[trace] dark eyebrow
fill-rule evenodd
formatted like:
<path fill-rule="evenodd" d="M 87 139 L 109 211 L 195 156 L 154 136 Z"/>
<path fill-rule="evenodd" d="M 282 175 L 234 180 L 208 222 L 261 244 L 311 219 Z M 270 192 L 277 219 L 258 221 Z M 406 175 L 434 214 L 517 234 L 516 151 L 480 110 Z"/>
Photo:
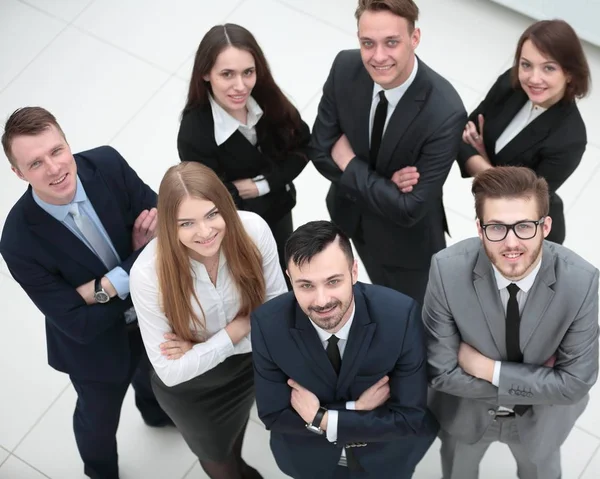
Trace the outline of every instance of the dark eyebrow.
<path fill-rule="evenodd" d="M 557 62 L 553 60 L 550 60 L 546 62 L 541 63 L 544 65 L 550 64 L 554 64 L 558 65 L 558 62 Z M 534 63 L 532 62 L 523 56 L 522 55 L 521 59 L 529 63 Z"/>
<path fill-rule="evenodd" d="M 204 215 L 205 217 L 208 216 L 214 212 L 217 211 L 217 207 L 215 206 Z"/>

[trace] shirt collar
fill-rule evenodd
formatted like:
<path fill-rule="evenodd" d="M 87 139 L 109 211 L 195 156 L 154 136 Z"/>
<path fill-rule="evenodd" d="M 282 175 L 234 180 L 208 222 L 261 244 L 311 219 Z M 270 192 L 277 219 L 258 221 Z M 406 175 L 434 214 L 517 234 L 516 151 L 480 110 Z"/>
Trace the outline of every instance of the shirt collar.
<path fill-rule="evenodd" d="M 541 256 L 539 261 L 535 268 L 526 276 L 520 280 L 514 283 L 519 287 L 519 289 L 527 293 L 532 287 L 534 283 L 541 266 L 542 261 Z M 492 264 L 497 285 L 499 290 L 505 288 L 513 282 L 503 276 L 497 268 Z"/>
<path fill-rule="evenodd" d="M 247 123 L 243 124 L 232 116 L 215 101 L 213 97 L 209 93 L 209 98 L 214 124 L 214 132 L 215 140 L 218 146 L 225 142 L 231 135 L 237 131 L 240 127 L 250 129 L 254 128 L 262 116 L 263 111 L 256 101 L 249 95 L 246 105 L 248 111 L 247 118 Z"/>
<path fill-rule="evenodd" d="M 415 55 L 415 61 L 412 72 L 406 81 L 400 85 L 394 88 L 385 91 L 385 95 L 390 107 L 394 109 L 402 97 L 414 81 L 418 70 L 418 61 Z M 378 95 L 380 91 L 385 90 L 378 84 L 374 82 L 373 95 L 373 99 Z"/>
<path fill-rule="evenodd" d="M 537 105 L 533 105 L 533 104 L 530 99 L 526 103 L 525 108 L 528 113 L 528 116 L 531 120 L 532 121 L 546 111 L 548 109 Z"/>
<path fill-rule="evenodd" d="M 69 213 L 70 204 L 75 203 L 81 203 L 87 201 L 88 198 L 79 176 L 77 176 L 77 183 L 75 196 L 71 202 L 65 205 L 54 205 L 46 202 L 39 197 L 33 189 L 32 191 L 32 195 L 35 202 L 45 211 L 57 220 L 63 223 Z"/>
<path fill-rule="evenodd" d="M 355 312 L 355 305 L 353 301 L 352 308 L 352 312 L 348 320 L 345 324 L 335 335 L 339 340 L 347 340 L 349 336 L 350 329 L 354 318 Z M 332 335 L 332 333 L 326 331 L 318 326 L 309 318 L 311 323 L 315 329 L 322 343 L 323 342 L 327 342 Z"/>

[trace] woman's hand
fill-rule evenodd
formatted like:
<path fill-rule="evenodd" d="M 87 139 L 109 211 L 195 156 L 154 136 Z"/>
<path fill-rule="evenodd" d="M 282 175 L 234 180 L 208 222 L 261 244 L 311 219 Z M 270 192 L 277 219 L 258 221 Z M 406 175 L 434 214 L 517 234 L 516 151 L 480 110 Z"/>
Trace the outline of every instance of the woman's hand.
<path fill-rule="evenodd" d="M 248 199 L 255 198 L 259 196 L 259 192 L 257 187 L 255 183 L 252 179 L 244 179 L 240 180 L 236 180 L 232 182 L 237 189 L 241 198 L 244 199 Z"/>
<path fill-rule="evenodd" d="M 462 136 L 463 142 L 472 146 L 476 149 L 480 156 L 489 161 L 485 148 L 483 138 L 484 119 L 483 115 L 478 114 L 479 133 L 474 123 L 470 120 L 466 125 Z"/>
<path fill-rule="evenodd" d="M 183 340 L 173 333 L 167 333 L 163 336 L 167 341 L 160 344 L 161 354 L 165 356 L 170 360 L 175 360 L 179 359 L 187 352 L 193 348 L 193 342 Z"/>

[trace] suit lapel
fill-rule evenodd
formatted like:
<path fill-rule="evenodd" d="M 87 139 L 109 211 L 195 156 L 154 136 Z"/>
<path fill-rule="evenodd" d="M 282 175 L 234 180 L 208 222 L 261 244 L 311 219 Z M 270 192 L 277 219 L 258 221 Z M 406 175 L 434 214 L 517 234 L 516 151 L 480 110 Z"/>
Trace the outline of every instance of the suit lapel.
<path fill-rule="evenodd" d="M 296 313 L 294 327 L 290 328 L 290 332 L 298 348 L 305 359 L 307 365 L 328 384 L 336 384 L 337 379 L 337 375 L 326 354 L 325 349 L 319 338 L 317 333 L 307 317 L 298 305 L 296 305 Z"/>
<path fill-rule="evenodd" d="M 521 165 L 522 163 L 520 158 L 522 154 L 546 138 L 554 126 L 563 119 L 570 105 L 566 105 L 561 102 L 559 102 L 543 113 L 531 122 L 512 139 L 496 156 L 495 164 L 506 164 Z M 513 95 L 508 103 L 514 103 L 513 108 L 506 107 L 506 112 L 503 112 L 507 119 L 506 124 L 496 137 L 497 139 L 513 118 L 523 106 L 526 100 L 525 94 L 521 92 L 522 96 Z M 521 101 L 517 103 L 514 98 L 520 98 Z M 525 99 L 521 98 L 525 95 Z"/>
<path fill-rule="evenodd" d="M 369 148 L 370 142 L 369 133 L 370 115 L 373 98 L 373 89 L 374 83 L 365 68 L 361 68 L 359 75 L 354 87 L 352 96 L 349 100 L 353 105 L 353 111 L 355 112 L 354 129 L 352 137 L 349 139 L 356 154 L 367 159 L 369 158 Z"/>
<path fill-rule="evenodd" d="M 31 187 L 29 187 L 25 209 L 27 221 L 29 222 L 29 227 L 33 234 L 37 235 L 42 241 L 50 244 L 62 251 L 64 255 L 76 261 L 91 272 L 96 276 L 103 274 L 106 270 L 106 268 L 99 258 L 77 237 L 64 225 L 38 206 L 31 193 Z"/>
<path fill-rule="evenodd" d="M 125 259 L 129 256 L 132 246 L 127 242 L 131 235 L 125 234 L 126 227 L 121 210 L 113 195 L 98 171 L 83 167 L 78 162 L 78 174 L 85 189 L 86 193 L 111 241 L 121 260 Z"/>
<path fill-rule="evenodd" d="M 486 151 L 495 152 L 495 145 L 497 140 L 526 102 L 528 98 L 522 90 L 513 90 L 513 93 L 509 95 L 501 105 L 498 110 L 484 117 L 484 138 L 489 140 L 489 146 L 486 141 Z"/>
<path fill-rule="evenodd" d="M 527 299 L 522 311 L 520 326 L 520 341 L 521 351 L 524 351 L 532 336 L 539 325 L 547 310 L 555 294 L 552 286 L 556 280 L 554 265 L 556 259 L 544 241 L 542 257 L 542 264 L 538 273 L 533 286 L 527 295 Z"/>
<path fill-rule="evenodd" d="M 363 296 L 355 286 L 354 290 L 355 310 L 353 322 L 351 326 L 347 343 L 344 351 L 339 378 L 337 383 L 336 394 L 339 397 L 343 391 L 347 390 L 355 376 L 367 353 L 371 343 L 376 327 L 376 323 L 370 321 L 365 301 Z"/>
<path fill-rule="evenodd" d="M 393 153 L 397 145 L 402 139 L 404 135 L 421 110 L 431 89 L 431 84 L 427 72 L 428 68 L 425 63 L 419 60 L 418 69 L 417 74 L 413 82 L 401 98 L 394 111 L 385 130 L 382 141 L 377 161 L 377 169 L 381 171 L 385 170 L 393 157 Z"/>
<path fill-rule="evenodd" d="M 505 358 L 507 354 L 506 349 L 505 328 L 506 330 L 504 309 L 501 303 L 499 291 L 493 273 L 490 261 L 482 246 L 479 253 L 476 265 L 473 272 L 474 276 L 474 286 L 482 312 L 501 358 Z"/>

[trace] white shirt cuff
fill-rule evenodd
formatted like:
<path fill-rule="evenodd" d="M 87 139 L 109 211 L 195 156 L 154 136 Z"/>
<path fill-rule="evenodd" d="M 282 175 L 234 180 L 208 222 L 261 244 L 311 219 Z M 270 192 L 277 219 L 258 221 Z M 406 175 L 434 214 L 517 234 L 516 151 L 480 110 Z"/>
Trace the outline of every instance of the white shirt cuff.
<path fill-rule="evenodd" d="M 207 342 L 210 342 L 218 356 L 219 356 L 220 362 L 224 361 L 225 359 L 234 354 L 235 347 L 229 335 L 225 329 L 222 329 L 212 336 Z M 201 351 L 204 343 L 198 343 L 191 348 L 196 349 Z"/>
<path fill-rule="evenodd" d="M 356 402 L 354 401 L 349 401 L 347 402 L 346 403 L 346 409 L 349 410 L 356 410 Z"/>
<path fill-rule="evenodd" d="M 263 179 L 255 181 L 255 184 L 258 190 L 258 196 L 263 196 L 269 193 L 270 191 L 270 186 L 267 180 L 266 179 Z"/>
<path fill-rule="evenodd" d="M 338 411 L 334 410 L 328 410 L 328 414 L 326 436 L 328 441 L 333 443 L 337 441 L 338 425 Z"/>
<path fill-rule="evenodd" d="M 495 361 L 493 374 L 492 383 L 494 386 L 499 387 L 500 378 L 501 362 L 499 361 Z"/>

